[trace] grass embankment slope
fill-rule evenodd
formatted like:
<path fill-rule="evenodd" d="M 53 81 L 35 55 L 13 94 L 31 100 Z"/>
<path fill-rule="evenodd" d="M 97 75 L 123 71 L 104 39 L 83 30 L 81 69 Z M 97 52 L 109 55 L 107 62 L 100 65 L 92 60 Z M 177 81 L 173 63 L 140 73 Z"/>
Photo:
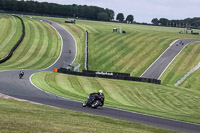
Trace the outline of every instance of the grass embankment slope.
<path fill-rule="evenodd" d="M 187 74 L 190 70 L 198 64 L 200 60 L 200 42 L 195 42 L 186 46 L 183 50 L 176 58 L 165 72 L 160 79 L 162 80 L 162 84 L 170 86 L 174 86 L 174 84 Z M 199 74 L 199 70 L 197 70 L 187 78 L 185 80 L 182 84 L 178 85 L 185 88 L 192 89 L 200 90 L 200 83 L 199 85 L 200 80 L 198 74 Z M 200 39 L 200 36 L 198 36 L 199 37 Z"/>
<path fill-rule="evenodd" d="M 179 85 L 182 87 L 183 87 L 196 90 L 200 90 L 200 75 L 199 77 L 200 73 L 200 69 L 198 69 L 198 70 L 191 74 L 186 80 L 182 82 L 183 83 Z"/>
<path fill-rule="evenodd" d="M 45 90 L 58 95 L 82 101 L 86 99 L 87 95 L 91 92 L 97 91 L 99 89 L 103 89 L 106 96 L 106 105 L 124 109 L 134 111 L 170 118 L 192 122 L 196 123 L 200 123 L 199 119 L 200 117 L 198 101 L 200 97 L 200 93 L 197 91 L 189 90 L 182 88 L 172 87 L 174 86 L 168 87 L 161 85 L 156 85 L 123 81 L 80 77 L 58 74 L 54 75 L 53 73 L 42 73 L 34 75 L 32 79 L 37 86 Z M 179 31 L 184 29 L 176 28 L 160 27 L 136 25 L 131 25 L 114 23 L 100 22 L 77 20 L 76 24 L 64 24 L 64 19 L 58 19 L 54 18 L 51 20 L 57 21 L 64 25 L 80 28 L 83 35 L 87 29 L 89 32 L 89 68 L 93 70 L 115 71 L 124 72 L 129 72 L 134 76 L 140 76 L 159 55 L 168 47 L 170 43 L 177 39 L 184 38 L 196 38 L 200 37 L 188 34 L 178 34 Z M 119 29 L 120 27 L 127 32 L 126 34 L 112 33 L 113 26 Z"/>
<path fill-rule="evenodd" d="M 83 60 L 79 62 L 84 62 L 84 39 L 85 31 L 88 30 L 89 34 L 89 69 L 92 70 L 111 71 L 131 73 L 131 75 L 136 76 L 140 76 L 160 55 L 168 47 L 170 43 L 177 39 L 184 38 L 197 38 L 199 37 L 189 34 L 178 34 L 179 31 L 185 29 L 178 28 L 160 27 L 156 26 L 132 25 L 116 23 L 104 22 L 93 21 L 77 20 L 75 24 L 64 24 L 65 19 L 53 18 L 48 18 L 54 21 L 58 22 L 65 26 L 75 37 L 75 38 L 80 45 L 78 43 L 78 47 L 83 49 L 78 51 L 79 56 L 81 56 L 81 60 Z M 127 32 L 126 34 L 112 33 L 114 27 L 120 29 L 120 27 Z"/>
<path fill-rule="evenodd" d="M 53 28 L 47 24 L 43 22 L 26 17 L 20 17 L 24 20 L 26 30 L 25 31 L 25 37 L 21 44 L 20 45 L 16 50 L 13 55 L 11 59 L 10 59 L 6 62 L 2 64 L 0 64 L 0 70 L 17 69 L 43 69 L 49 66 L 53 63 L 55 62 L 59 55 L 61 50 L 61 38 Z"/>
<path fill-rule="evenodd" d="M 11 16 L 6 15 L 8 14 L 0 14 L 0 32 L 1 30 L 0 35 L 0 59 L 1 59 L 7 56 L 10 51 L 19 39 L 21 37 L 22 31 L 22 26 L 21 22 L 18 18 Z"/>
<path fill-rule="evenodd" d="M 174 131 L 162 129 L 157 128 L 143 125 L 114 119 L 100 116 L 92 115 L 89 114 L 62 109 L 54 108 L 46 106 L 27 103 L 10 100 L 0 99 L 0 107 L 1 105 L 0 112 L 1 115 L 0 120 L 0 132 L 8 133 L 13 132 L 47 132 L 58 133 L 62 132 L 79 133 L 95 133 L 93 132 L 100 133 L 105 132 L 122 133 L 120 132 L 127 133 L 133 132 L 136 133 L 161 133 L 159 132 L 166 133 L 170 133 Z"/>
<path fill-rule="evenodd" d="M 98 78 L 84 77 L 62 74 L 50 72 L 39 73 L 35 74 L 32 78 L 33 83 L 37 85 L 40 88 L 51 93 L 61 96 L 82 101 L 86 100 L 89 93 L 99 91 L 97 90 L 102 89 L 105 95 L 105 106 L 109 106 L 137 112 L 170 118 L 178 120 L 182 120 L 196 123 L 200 123 L 200 112 L 199 114 L 200 106 L 200 92 L 198 91 L 179 88 L 165 87 L 165 86 L 143 83 L 129 81 L 115 80 Z"/>

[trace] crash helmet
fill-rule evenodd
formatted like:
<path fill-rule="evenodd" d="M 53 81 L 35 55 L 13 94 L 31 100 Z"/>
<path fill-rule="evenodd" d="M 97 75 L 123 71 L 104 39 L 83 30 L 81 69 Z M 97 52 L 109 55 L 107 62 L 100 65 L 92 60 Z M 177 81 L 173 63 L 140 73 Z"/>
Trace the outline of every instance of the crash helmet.
<path fill-rule="evenodd" d="M 101 94 L 104 92 L 101 90 L 97 91 Z"/>

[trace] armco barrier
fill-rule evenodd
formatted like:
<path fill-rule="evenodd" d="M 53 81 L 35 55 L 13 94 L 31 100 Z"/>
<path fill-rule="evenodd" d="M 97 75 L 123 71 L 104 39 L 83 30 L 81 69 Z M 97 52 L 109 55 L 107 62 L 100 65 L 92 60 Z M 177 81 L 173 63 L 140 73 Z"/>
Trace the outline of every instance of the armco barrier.
<path fill-rule="evenodd" d="M 17 48 L 23 40 L 25 35 L 25 26 L 23 21 L 20 17 L 13 15 L 14 16 L 20 19 L 20 20 L 22 24 L 22 34 L 20 38 L 13 48 L 11 50 L 8 55 L 4 58 L 0 60 L 0 63 L 2 63 L 6 61 L 12 57 L 13 53 Z"/>
<path fill-rule="evenodd" d="M 57 70 L 59 71 L 57 72 L 62 73 L 74 75 L 81 76 L 93 77 L 106 78 L 112 79 L 125 80 L 131 81 L 144 82 L 148 83 L 161 84 L 161 80 L 146 78 L 135 77 L 131 77 L 130 74 L 126 73 L 122 73 L 110 72 L 94 71 L 91 71 L 83 70 L 83 72 L 77 72 L 69 70 L 64 68 L 61 68 Z"/>
<path fill-rule="evenodd" d="M 86 33 L 85 38 L 86 36 L 85 41 L 85 69 L 88 70 L 88 31 L 86 29 Z"/>

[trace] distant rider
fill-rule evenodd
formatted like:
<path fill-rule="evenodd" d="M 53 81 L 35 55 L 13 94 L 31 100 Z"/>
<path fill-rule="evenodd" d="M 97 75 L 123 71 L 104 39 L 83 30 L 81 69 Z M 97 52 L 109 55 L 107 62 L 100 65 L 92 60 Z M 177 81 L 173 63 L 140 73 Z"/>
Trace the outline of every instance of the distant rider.
<path fill-rule="evenodd" d="M 23 77 L 24 75 L 24 71 L 22 70 L 24 69 L 20 70 L 19 75 L 19 77 Z"/>

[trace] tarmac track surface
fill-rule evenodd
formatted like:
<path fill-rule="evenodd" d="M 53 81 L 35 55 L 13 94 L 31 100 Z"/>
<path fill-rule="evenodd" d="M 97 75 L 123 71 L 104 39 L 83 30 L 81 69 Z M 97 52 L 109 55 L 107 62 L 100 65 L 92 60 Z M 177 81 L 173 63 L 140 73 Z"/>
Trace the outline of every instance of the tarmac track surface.
<path fill-rule="evenodd" d="M 200 125 L 179 121 L 168 119 L 153 116 L 132 112 L 122 110 L 106 107 L 99 108 L 93 109 L 87 107 L 83 108 L 81 102 L 68 99 L 57 96 L 43 91 L 36 87 L 32 85 L 29 79 L 32 74 L 43 71 L 53 71 L 54 68 L 58 68 L 63 66 L 63 61 L 68 63 L 72 63 L 75 58 L 76 54 L 76 46 L 75 41 L 71 35 L 61 26 L 51 21 L 51 25 L 58 31 L 61 36 L 63 41 L 63 45 L 62 52 L 59 59 L 53 65 L 46 69 L 42 70 L 25 70 L 25 74 L 23 79 L 19 79 L 18 74 L 20 70 L 2 71 L 0 73 L 0 93 L 17 98 L 46 105 L 78 111 L 99 115 L 101 115 L 118 119 L 134 122 L 145 124 L 152 126 L 170 129 L 180 131 L 194 133 L 198 133 L 200 130 Z M 44 20 L 45 22 L 50 23 L 50 21 Z M 71 50 L 71 53 L 68 51 Z"/>
<path fill-rule="evenodd" d="M 176 57 L 189 43 L 193 42 L 200 41 L 200 39 L 180 39 L 176 41 L 175 41 L 155 62 L 140 76 L 143 78 L 148 78 L 159 79 L 171 63 Z"/>

